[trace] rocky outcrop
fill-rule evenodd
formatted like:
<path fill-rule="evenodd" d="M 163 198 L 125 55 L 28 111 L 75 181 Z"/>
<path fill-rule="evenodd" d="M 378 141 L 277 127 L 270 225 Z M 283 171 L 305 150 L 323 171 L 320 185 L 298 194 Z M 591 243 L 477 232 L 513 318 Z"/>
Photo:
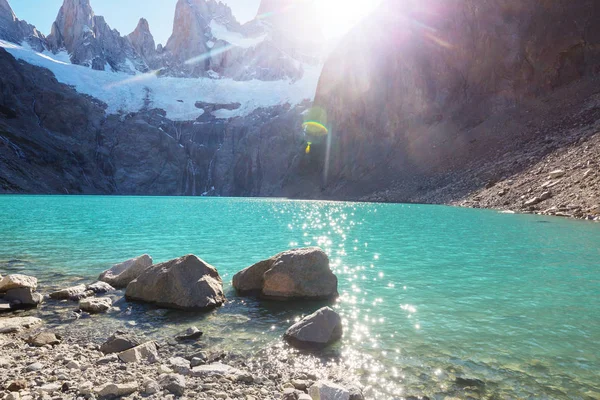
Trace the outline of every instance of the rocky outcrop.
<path fill-rule="evenodd" d="M 11 275 L 5 276 L 0 279 L 0 292 L 2 300 L 0 311 L 7 311 L 24 308 L 31 308 L 36 307 L 43 302 L 43 296 L 35 291 L 37 287 L 37 278 L 20 274 L 13 274 Z"/>
<path fill-rule="evenodd" d="M 24 21 L 19 20 L 14 13 L 7 0 L 0 0 L 0 39 L 6 40 L 18 44 L 25 42 L 37 51 L 43 51 L 45 48 L 45 37 L 33 26 Z"/>
<path fill-rule="evenodd" d="M 124 288 L 132 281 L 138 277 L 148 268 L 153 264 L 153 260 L 149 255 L 145 254 L 129 260 L 114 265 L 109 269 L 100 274 L 98 279 L 103 282 L 105 282 L 116 288 Z"/>
<path fill-rule="evenodd" d="M 156 45 L 152 34 L 151 33 L 148 21 L 144 18 L 141 18 L 138 23 L 134 31 L 127 36 L 127 38 L 137 53 L 151 69 L 155 69 L 159 67 L 159 60 L 157 60 L 157 54 Z"/>
<path fill-rule="evenodd" d="M 462 0 L 451 3 L 438 0 L 416 1 L 384 1 L 379 10 L 351 32 L 329 58 L 321 77 L 315 103 L 326 110 L 332 136 L 326 194 L 363 196 L 371 192 L 401 185 L 403 195 L 396 200 L 415 201 L 426 190 L 442 190 L 444 183 L 434 181 L 453 173 L 459 176 L 473 164 L 485 162 L 530 140 L 543 141 L 543 137 L 499 127 L 505 119 L 496 117 L 517 107 L 526 106 L 562 87 L 600 72 L 600 28 L 595 22 L 600 16 L 600 4 L 594 1 L 571 2 L 563 0 L 542 4 L 533 0 L 474 1 Z"/>
<path fill-rule="evenodd" d="M 233 287 L 242 294 L 258 294 L 263 297 L 281 300 L 302 299 L 329 299 L 337 296 L 337 278 L 330 269 L 328 255 L 319 248 L 306 248 L 286 251 L 253 265 L 238 273 L 233 278 Z"/>
<path fill-rule="evenodd" d="M 332 309 L 328 307 L 324 307 L 293 325 L 285 332 L 284 339 L 289 342 L 292 346 L 300 348 L 309 348 L 322 349 L 332 344 L 341 339 L 343 332 L 342 321 L 340 315 Z"/>
<path fill-rule="evenodd" d="M 190 310 L 206 310 L 215 308 L 224 303 L 225 297 L 223 293 L 222 280 L 215 268 L 194 255 L 188 255 L 177 259 L 154 265 L 146 270 L 136 279 L 127 286 L 125 295 L 128 300 L 147 302 L 163 307 Z"/>
<path fill-rule="evenodd" d="M 133 73 L 137 71 L 146 72 L 148 68 L 127 39 L 121 36 L 119 32 L 110 28 L 102 16 L 95 16 L 88 0 L 64 0 L 56 19 L 52 26 L 51 32 L 47 39 L 49 47 L 55 52 L 65 50 L 70 54 L 71 62 L 98 70 L 108 70 Z"/>

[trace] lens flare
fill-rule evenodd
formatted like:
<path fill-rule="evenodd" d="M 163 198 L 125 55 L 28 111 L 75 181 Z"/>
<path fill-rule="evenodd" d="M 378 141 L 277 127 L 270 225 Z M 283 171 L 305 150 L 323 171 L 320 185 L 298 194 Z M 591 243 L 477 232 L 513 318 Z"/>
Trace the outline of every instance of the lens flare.
<path fill-rule="evenodd" d="M 302 126 L 306 133 L 311 135 L 318 136 L 326 136 L 329 132 L 328 128 L 323 125 L 322 123 L 315 121 L 306 121 Z"/>

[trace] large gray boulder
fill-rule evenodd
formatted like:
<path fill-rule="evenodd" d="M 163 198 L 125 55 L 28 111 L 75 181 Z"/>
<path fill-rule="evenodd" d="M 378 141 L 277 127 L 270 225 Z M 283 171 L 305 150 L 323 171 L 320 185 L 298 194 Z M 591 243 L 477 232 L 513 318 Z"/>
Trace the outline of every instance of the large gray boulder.
<path fill-rule="evenodd" d="M 319 381 L 310 387 L 308 392 L 313 400 L 350 400 L 350 392 L 343 387 L 332 382 L 326 381 Z"/>
<path fill-rule="evenodd" d="M 41 319 L 33 317 L 16 317 L 14 318 L 0 318 L 0 333 L 11 333 L 20 332 L 24 330 L 29 329 L 42 324 L 43 323 Z"/>
<path fill-rule="evenodd" d="M 153 261 L 149 255 L 146 254 L 114 265 L 109 269 L 100 274 L 99 281 L 105 282 L 116 288 L 125 288 L 128 284 L 139 276 L 143 272 L 152 265 Z"/>
<path fill-rule="evenodd" d="M 21 288 L 17 288 L 9 289 L 6 293 L 3 300 L 9 302 L 13 308 L 23 308 L 36 307 L 43 302 L 43 297 L 41 294 L 34 292 L 32 288 L 26 287 Z"/>
<path fill-rule="evenodd" d="M 131 333 L 118 331 L 114 334 L 104 343 L 100 346 L 100 351 L 105 354 L 119 353 L 141 345 L 142 343 L 140 339 Z"/>
<path fill-rule="evenodd" d="M 91 314 L 103 313 L 108 311 L 112 306 L 112 299 L 107 297 L 101 298 L 88 298 L 84 299 L 79 302 L 79 308 L 83 311 L 87 312 Z"/>
<path fill-rule="evenodd" d="M 329 299 L 337 296 L 337 278 L 330 269 L 328 256 L 324 251 L 316 247 L 297 249 L 282 252 L 266 260 L 259 262 L 237 273 L 233 278 L 233 286 L 240 294 L 257 294 L 263 297 L 279 300 L 300 299 Z"/>
<path fill-rule="evenodd" d="M 24 288 L 30 288 L 34 291 L 37 287 L 37 278 L 20 274 L 11 274 L 13 275 L 4 276 L 0 281 L 0 293 L 4 293 L 11 289 Z"/>
<path fill-rule="evenodd" d="M 299 348 L 312 348 L 321 349 L 337 341 L 342 337 L 343 331 L 341 318 L 338 313 L 328 307 L 324 307 L 293 325 L 288 329 L 284 335 L 284 339 L 289 342 L 292 346 Z"/>
<path fill-rule="evenodd" d="M 88 291 L 85 284 L 81 284 L 76 286 L 66 288 L 50 293 L 49 298 L 57 300 L 67 300 L 78 301 L 86 297 L 88 297 L 94 294 L 92 291 Z"/>
<path fill-rule="evenodd" d="M 155 265 L 147 269 L 136 279 L 127 286 L 125 295 L 128 300 L 140 301 L 152 303 L 162 307 L 190 310 L 202 310 L 216 308 L 225 302 L 221 278 L 215 268 L 194 255 L 188 255 L 183 257 Z"/>

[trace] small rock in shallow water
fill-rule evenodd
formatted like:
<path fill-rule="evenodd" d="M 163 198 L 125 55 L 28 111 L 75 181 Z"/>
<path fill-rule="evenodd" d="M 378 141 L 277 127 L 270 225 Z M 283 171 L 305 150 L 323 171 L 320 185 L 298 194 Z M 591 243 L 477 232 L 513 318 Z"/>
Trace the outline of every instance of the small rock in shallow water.
<path fill-rule="evenodd" d="M 116 289 L 106 282 L 99 281 L 94 283 L 87 286 L 86 289 L 89 291 L 91 291 L 96 294 L 103 294 L 115 291 Z"/>
<path fill-rule="evenodd" d="M 82 299 L 86 291 L 86 286 L 82 284 L 76 286 L 70 287 L 56 291 L 57 292 L 50 293 L 49 297 L 55 300 L 71 300 L 76 301 Z"/>
<path fill-rule="evenodd" d="M 194 326 L 189 328 L 185 331 L 181 333 L 176 336 L 176 340 L 180 341 L 195 340 L 201 337 L 204 334 L 196 327 Z"/>
<path fill-rule="evenodd" d="M 323 348 L 333 343 L 341 338 L 343 334 L 341 317 L 332 309 L 328 307 L 324 307 L 293 325 L 286 331 L 284 337 L 292 346 L 300 348 L 314 348 L 318 349 Z"/>
<path fill-rule="evenodd" d="M 118 353 L 135 347 L 140 345 L 142 341 L 134 335 L 126 332 L 119 331 L 114 334 L 104 343 L 100 346 L 100 351 L 105 354 Z"/>
<path fill-rule="evenodd" d="M 81 310 L 90 313 L 102 313 L 108 311 L 112 305 L 112 300 L 107 297 L 102 298 L 92 298 L 84 299 L 80 301 L 79 306 Z"/>

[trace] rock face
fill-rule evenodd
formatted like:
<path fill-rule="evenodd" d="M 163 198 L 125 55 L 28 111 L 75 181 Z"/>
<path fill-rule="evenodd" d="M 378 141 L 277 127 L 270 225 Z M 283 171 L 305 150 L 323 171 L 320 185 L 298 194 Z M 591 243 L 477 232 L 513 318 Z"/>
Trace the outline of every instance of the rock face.
<path fill-rule="evenodd" d="M 24 21 L 19 20 L 6 0 L 0 0 L 0 39 L 8 40 L 9 41 L 20 44 L 24 42 L 28 43 L 31 47 L 38 51 L 43 51 L 45 48 L 45 37 L 33 26 Z"/>
<path fill-rule="evenodd" d="M 162 307 L 192 310 L 202 310 L 215 308 L 224 303 L 225 299 L 223 292 L 222 281 L 216 269 L 194 255 L 189 255 L 153 266 L 147 269 L 135 280 L 128 285 L 125 294 L 127 299 L 152 303 Z"/>
<path fill-rule="evenodd" d="M 332 309 L 328 307 L 324 307 L 293 325 L 285 333 L 284 338 L 295 347 L 302 348 L 312 348 L 321 349 L 339 340 L 342 336 L 343 332 L 342 321 L 340 315 Z"/>
<path fill-rule="evenodd" d="M 116 288 L 125 288 L 128 284 L 139 276 L 148 268 L 152 265 L 153 261 L 149 255 L 146 254 L 141 256 L 116 264 L 108 270 L 103 272 L 98 279 L 103 282 L 105 282 Z"/>
<path fill-rule="evenodd" d="M 50 48 L 54 51 L 66 50 L 70 54 L 71 60 L 74 64 L 90 67 L 96 70 L 108 70 L 133 73 L 137 71 L 146 72 L 148 68 L 127 39 L 120 36 L 119 32 L 110 28 L 102 16 L 95 16 L 88 0 L 64 0 L 47 40 Z"/>
<path fill-rule="evenodd" d="M 149 23 L 145 18 L 141 18 L 135 30 L 127 36 L 127 38 L 137 53 L 151 69 L 158 67 L 158 64 L 156 46 L 153 36 L 150 31 Z"/>
<path fill-rule="evenodd" d="M 304 249 L 295 249 L 280 253 L 267 260 L 262 261 L 236 274 L 233 278 L 233 286 L 239 293 L 254 293 L 267 298 L 283 300 L 302 299 L 329 299 L 337 296 L 337 278 L 330 269 L 328 256 L 319 248 L 306 248 Z"/>
<path fill-rule="evenodd" d="M 434 180 L 444 175 L 460 174 L 504 151 L 504 142 L 517 142 L 516 147 L 529 140 L 542 141 L 534 135 L 527 137 L 512 132 L 508 122 L 501 132 L 489 129 L 495 123 L 490 119 L 500 112 L 528 103 L 574 81 L 600 73 L 600 27 L 596 22 L 600 17 L 600 3 L 592 0 L 575 2 L 560 0 L 542 4 L 534 0 L 515 0 L 489 1 L 461 0 L 450 3 L 442 0 L 383 1 L 381 8 L 350 33 L 330 57 L 322 73 L 315 103 L 326 110 L 332 133 L 326 194 L 342 193 L 363 196 L 369 192 L 388 189 L 396 184 L 402 185 L 403 194 L 399 201 L 415 199 L 431 185 L 444 186 Z M 325 170 L 325 158 L 320 161 Z"/>

